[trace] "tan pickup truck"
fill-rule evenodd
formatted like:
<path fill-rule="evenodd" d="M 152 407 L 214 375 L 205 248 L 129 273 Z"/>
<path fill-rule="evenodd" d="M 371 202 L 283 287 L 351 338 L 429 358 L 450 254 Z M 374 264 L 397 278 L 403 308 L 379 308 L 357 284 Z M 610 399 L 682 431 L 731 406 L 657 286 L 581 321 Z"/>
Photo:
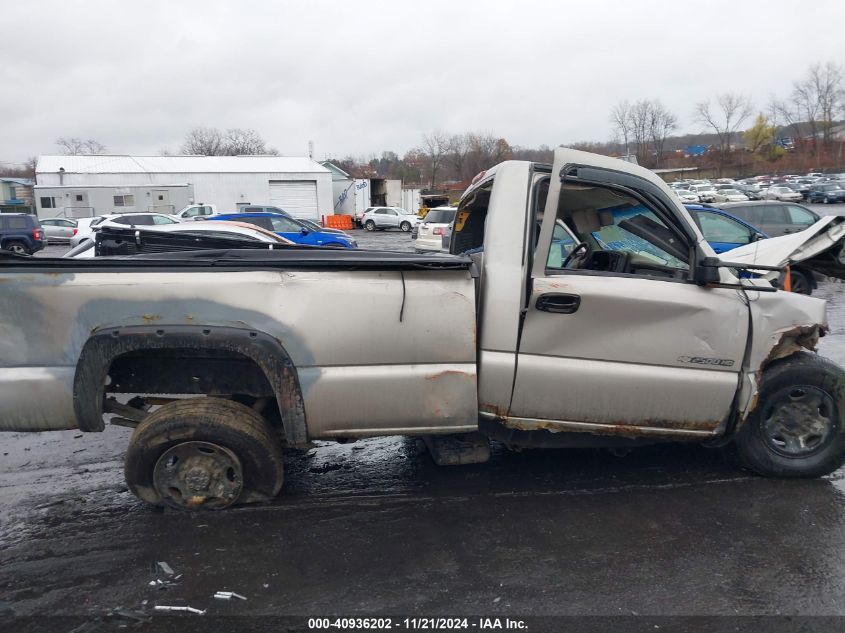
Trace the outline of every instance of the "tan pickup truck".
<path fill-rule="evenodd" d="M 509 160 L 478 176 L 459 204 L 449 256 L 283 247 L 272 250 L 223 248 L 77 260 L 37 258 L 8 254 L 0 256 L 0 430 L 103 429 L 107 422 L 136 426 L 126 455 L 126 477 L 132 492 L 148 502 L 173 506 L 217 508 L 276 496 L 282 485 L 282 446 L 304 447 L 314 439 L 344 440 L 381 435 L 424 436 L 442 464 L 484 460 L 489 438 L 515 446 L 633 446 L 660 441 L 693 441 L 728 447 L 746 467 L 766 476 L 814 477 L 829 473 L 843 464 L 843 370 L 810 352 L 826 329 L 824 301 L 777 290 L 764 279 L 740 278 L 737 265 L 717 259 L 684 208 L 655 174 L 624 161 L 560 148 L 552 166 Z M 130 227 L 120 239 L 141 244 L 144 232 Z"/>

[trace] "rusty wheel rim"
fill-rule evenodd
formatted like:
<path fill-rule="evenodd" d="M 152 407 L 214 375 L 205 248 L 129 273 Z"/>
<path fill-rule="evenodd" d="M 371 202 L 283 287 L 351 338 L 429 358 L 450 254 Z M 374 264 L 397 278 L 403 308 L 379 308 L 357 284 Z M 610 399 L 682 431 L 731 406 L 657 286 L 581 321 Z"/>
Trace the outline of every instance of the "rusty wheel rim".
<path fill-rule="evenodd" d="M 165 451 L 158 460 L 154 468 L 153 480 L 156 491 L 167 505 L 183 509 L 222 509 L 235 503 L 243 491 L 243 474 L 240 459 L 230 449 L 210 442 L 191 441 L 177 444 Z"/>
<path fill-rule="evenodd" d="M 810 455 L 822 449 L 831 441 L 836 427 L 837 411 L 834 399 L 826 392 L 813 386 L 794 386 L 777 392 L 764 412 L 762 423 L 763 434 L 770 449 L 783 456 L 796 458 Z"/>

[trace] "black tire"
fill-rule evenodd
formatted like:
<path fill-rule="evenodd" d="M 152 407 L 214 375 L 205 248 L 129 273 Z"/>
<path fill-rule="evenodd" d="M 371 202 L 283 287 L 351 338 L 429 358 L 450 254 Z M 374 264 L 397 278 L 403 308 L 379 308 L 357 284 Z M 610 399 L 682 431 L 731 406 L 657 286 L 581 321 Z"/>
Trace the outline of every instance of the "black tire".
<path fill-rule="evenodd" d="M 243 490 L 232 503 L 241 503 L 268 500 L 277 495 L 283 483 L 283 464 L 280 444 L 264 418 L 252 408 L 236 402 L 219 398 L 191 398 L 168 403 L 151 414 L 137 426 L 130 441 L 125 460 L 125 476 L 128 487 L 138 498 L 156 505 L 166 505 L 183 509 L 187 507 L 158 490 L 154 481 L 154 468 L 164 453 L 176 445 L 192 442 L 207 442 L 227 449 L 238 457 L 242 468 Z"/>
<path fill-rule="evenodd" d="M 412 228 L 410 223 L 406 221 L 403 221 L 400 225 L 399 229 L 403 232 L 409 232 Z"/>
<path fill-rule="evenodd" d="M 771 477 L 812 478 L 823 476 L 840 468 L 845 460 L 845 436 L 842 415 L 845 410 L 845 371 L 830 361 L 811 353 L 799 352 L 771 366 L 764 371 L 760 387 L 757 406 L 736 434 L 728 450 L 746 468 L 760 475 Z"/>
<path fill-rule="evenodd" d="M 366 230 L 371 232 L 375 230 L 376 228 L 375 222 L 371 220 L 367 220 L 364 226 Z"/>
<path fill-rule="evenodd" d="M 25 244 L 19 241 L 11 241 L 6 243 L 4 249 L 15 253 L 22 254 L 31 254 L 27 248 Z"/>
<path fill-rule="evenodd" d="M 800 270 L 792 270 L 790 275 L 792 292 L 807 295 L 811 295 L 813 290 L 813 284 L 811 279 L 808 274 Z"/>

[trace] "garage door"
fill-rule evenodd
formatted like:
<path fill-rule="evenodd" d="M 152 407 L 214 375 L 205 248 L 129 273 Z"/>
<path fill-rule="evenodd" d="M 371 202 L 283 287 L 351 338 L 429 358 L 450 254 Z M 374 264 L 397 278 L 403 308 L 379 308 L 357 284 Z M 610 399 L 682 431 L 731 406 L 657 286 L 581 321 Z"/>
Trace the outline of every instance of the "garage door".
<path fill-rule="evenodd" d="M 294 217 L 311 219 L 319 221 L 319 210 L 318 206 L 316 181 L 270 181 L 270 204 L 282 208 Z"/>

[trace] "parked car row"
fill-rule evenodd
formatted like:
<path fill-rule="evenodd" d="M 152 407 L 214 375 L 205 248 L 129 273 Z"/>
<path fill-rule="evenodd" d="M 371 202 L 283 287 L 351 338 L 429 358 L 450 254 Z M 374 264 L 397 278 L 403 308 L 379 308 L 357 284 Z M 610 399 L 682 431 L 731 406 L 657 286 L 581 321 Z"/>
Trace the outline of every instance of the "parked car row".
<path fill-rule="evenodd" d="M 809 174 L 805 176 L 790 175 L 777 177 L 761 176 L 737 181 L 727 178 L 712 180 L 680 180 L 670 183 L 670 186 L 683 203 L 704 203 L 743 202 L 747 200 L 775 200 L 785 202 L 798 202 L 805 200 L 810 202 L 827 203 L 845 202 L 845 174 L 834 174 L 829 175 Z"/>

